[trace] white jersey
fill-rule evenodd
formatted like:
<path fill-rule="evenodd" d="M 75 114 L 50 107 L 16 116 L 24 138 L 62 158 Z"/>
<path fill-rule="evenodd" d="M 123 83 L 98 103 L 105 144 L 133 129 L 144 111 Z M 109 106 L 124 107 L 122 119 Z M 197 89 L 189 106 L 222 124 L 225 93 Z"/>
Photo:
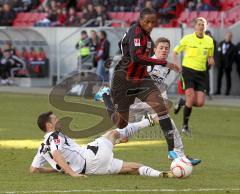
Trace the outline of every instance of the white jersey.
<path fill-rule="evenodd" d="M 48 162 L 51 166 L 53 168 L 58 171 L 62 171 L 60 167 L 53 159 L 52 153 L 56 150 L 59 150 L 61 154 L 67 163 L 68 163 L 72 170 L 78 173 L 81 173 L 84 168 L 87 148 L 86 147 L 82 147 L 75 142 L 70 138 L 62 133 L 58 131 L 54 131 L 56 132 L 50 132 L 45 135 L 43 143 L 40 146 L 35 157 L 34 158 L 32 164 L 33 167 L 38 168 L 42 167 L 44 164 Z"/>
<path fill-rule="evenodd" d="M 168 100 L 167 93 L 166 91 L 168 83 L 165 82 L 169 82 L 170 73 L 173 72 L 167 67 L 166 67 L 159 65 L 156 65 L 152 66 L 148 66 L 147 69 L 148 74 L 149 74 L 154 81 L 155 85 L 157 86 L 167 106 Z M 135 103 L 130 106 L 130 114 L 129 118 L 131 122 L 135 122 L 139 120 L 142 116 L 146 114 L 146 111 L 154 113 L 154 112 L 148 104 L 137 99 L 135 99 Z M 153 58 L 157 59 L 156 58 L 155 54 L 152 58 Z"/>
<path fill-rule="evenodd" d="M 167 67 L 165 67 L 160 65 L 156 65 L 154 66 L 149 66 L 148 65 L 147 70 L 149 74 L 157 84 L 164 84 L 166 79 L 169 74 L 171 70 Z M 156 58 L 155 54 L 152 58 L 156 59 Z"/>

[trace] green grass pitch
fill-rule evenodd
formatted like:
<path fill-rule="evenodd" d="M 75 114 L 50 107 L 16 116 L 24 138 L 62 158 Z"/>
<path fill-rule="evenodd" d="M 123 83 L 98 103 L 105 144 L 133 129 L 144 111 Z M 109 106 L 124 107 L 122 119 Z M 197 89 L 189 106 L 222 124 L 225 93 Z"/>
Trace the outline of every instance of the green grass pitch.
<path fill-rule="evenodd" d="M 53 110 L 59 117 L 72 115 L 75 119 L 73 125 L 76 128 L 83 129 L 98 122 L 101 118 L 81 113 L 77 113 L 63 112 L 56 109 L 49 104 L 47 96 L 39 95 L 27 95 L 0 93 L 0 193 L 4 193 L 8 192 L 13 193 L 39 193 L 45 191 L 45 193 L 61 193 L 68 191 L 72 193 L 90 193 L 94 192 L 123 193 L 151 193 L 149 192 L 159 193 L 165 191 L 169 193 L 211 193 L 236 193 L 240 192 L 240 129 L 239 124 L 240 108 L 213 106 L 206 106 L 200 109 L 194 108 L 190 123 L 193 133 L 192 139 L 187 138 L 183 138 L 186 153 L 192 156 L 201 158 L 202 162 L 199 166 L 195 167 L 191 176 L 185 179 L 164 179 L 137 176 L 133 175 L 93 176 L 88 176 L 88 178 L 73 178 L 69 176 L 60 174 L 29 174 L 28 170 L 38 146 L 43 136 L 42 132 L 36 127 L 36 119 L 39 113 L 49 110 Z M 142 132 L 129 143 L 120 145 L 115 148 L 115 157 L 128 161 L 134 161 L 142 163 L 158 169 L 169 169 L 170 163 L 167 159 L 167 147 L 163 137 L 159 138 L 157 136 L 150 138 L 143 135 L 148 134 L 149 130 L 154 130 L 149 128 Z M 172 115 L 179 128 L 181 123 L 182 113 L 178 115 Z M 93 137 L 86 139 L 77 139 L 77 143 L 84 144 L 94 139 Z M 77 102 L 79 99 L 73 98 Z M 160 129 L 155 128 L 156 132 Z"/>

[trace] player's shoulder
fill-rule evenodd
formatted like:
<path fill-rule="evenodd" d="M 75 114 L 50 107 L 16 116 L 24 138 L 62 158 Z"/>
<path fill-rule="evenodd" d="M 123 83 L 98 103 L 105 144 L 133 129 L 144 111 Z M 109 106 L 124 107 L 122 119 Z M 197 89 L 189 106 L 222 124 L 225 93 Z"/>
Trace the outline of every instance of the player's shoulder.
<path fill-rule="evenodd" d="M 55 132 L 50 132 L 45 135 L 44 137 L 44 141 L 48 146 L 52 140 L 59 139 L 59 135 L 61 133 L 58 131 L 53 131 Z"/>
<path fill-rule="evenodd" d="M 129 28 L 128 32 L 133 33 L 136 35 L 137 35 L 143 32 L 143 30 L 139 24 L 138 22 L 134 24 Z"/>

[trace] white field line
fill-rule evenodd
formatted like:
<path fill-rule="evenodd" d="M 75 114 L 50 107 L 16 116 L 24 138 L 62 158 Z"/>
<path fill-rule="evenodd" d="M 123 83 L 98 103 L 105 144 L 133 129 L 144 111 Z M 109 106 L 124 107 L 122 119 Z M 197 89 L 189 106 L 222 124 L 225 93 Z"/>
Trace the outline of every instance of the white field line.
<path fill-rule="evenodd" d="M 100 190 L 93 190 L 89 189 L 83 190 L 52 190 L 26 191 L 13 191 L 1 192 L 0 190 L 0 193 L 10 194 L 25 193 L 78 193 L 91 192 L 95 193 L 108 192 L 135 192 L 133 193 L 140 192 L 202 192 L 217 191 L 215 192 L 222 191 L 240 191 L 240 188 L 207 188 L 203 189 L 151 189 L 134 190 L 128 189 L 118 189 Z"/>

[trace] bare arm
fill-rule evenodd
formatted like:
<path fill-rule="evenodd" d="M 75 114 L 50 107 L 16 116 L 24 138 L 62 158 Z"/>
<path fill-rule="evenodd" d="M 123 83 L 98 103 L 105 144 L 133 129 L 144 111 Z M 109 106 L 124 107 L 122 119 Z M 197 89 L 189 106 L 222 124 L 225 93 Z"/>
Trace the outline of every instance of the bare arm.
<path fill-rule="evenodd" d="M 29 172 L 32 173 L 50 173 L 57 172 L 55 169 L 46 167 L 42 167 L 38 168 L 31 166 L 30 167 Z"/>
<path fill-rule="evenodd" d="M 212 57 L 208 57 L 208 64 L 212 66 L 215 65 L 215 62 L 213 57 L 211 56 Z"/>
<path fill-rule="evenodd" d="M 173 63 L 174 63 L 179 66 L 180 66 L 178 62 L 177 57 L 178 53 L 174 51 L 173 52 Z"/>
<path fill-rule="evenodd" d="M 87 177 L 84 175 L 78 174 L 72 170 L 70 166 L 67 164 L 65 160 L 62 156 L 59 150 L 55 150 L 53 153 L 53 158 L 57 164 L 62 168 L 65 173 L 71 175 L 69 176 L 78 177 L 82 176 Z"/>

